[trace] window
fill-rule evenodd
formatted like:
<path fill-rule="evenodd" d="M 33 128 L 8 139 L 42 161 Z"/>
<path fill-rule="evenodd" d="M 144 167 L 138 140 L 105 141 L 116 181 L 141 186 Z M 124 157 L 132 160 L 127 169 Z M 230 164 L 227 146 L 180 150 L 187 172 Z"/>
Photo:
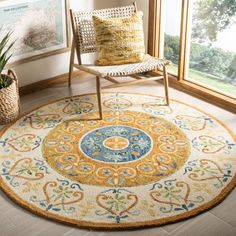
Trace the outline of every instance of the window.
<path fill-rule="evenodd" d="M 149 42 L 153 42 L 149 48 L 149 53 L 159 57 L 164 57 L 172 61 L 172 65 L 168 69 L 169 73 L 173 75 L 177 78 L 173 83 L 186 89 L 191 90 L 201 96 L 213 100 L 219 104 L 231 110 L 236 111 L 236 45 L 235 41 L 236 33 L 236 4 L 232 4 L 232 0 L 150 0 L 150 8 L 149 20 L 155 22 L 149 25 Z"/>
<path fill-rule="evenodd" d="M 189 68 L 186 75 L 187 80 L 200 84 L 214 90 L 225 94 L 229 96 L 236 97 L 236 45 L 235 41 L 236 33 L 236 9 L 235 4 L 228 5 L 229 0 L 222 1 L 217 1 L 195 0 L 190 6 L 192 14 L 191 17 L 191 37 L 190 44 Z"/>
<path fill-rule="evenodd" d="M 162 3 L 164 4 L 163 9 L 164 7 L 164 57 L 172 62 L 173 63 L 169 66 L 168 71 L 173 74 L 176 75 L 178 74 L 179 54 L 180 40 L 180 32 L 181 10 L 181 1 L 183 0 L 166 0 Z"/>

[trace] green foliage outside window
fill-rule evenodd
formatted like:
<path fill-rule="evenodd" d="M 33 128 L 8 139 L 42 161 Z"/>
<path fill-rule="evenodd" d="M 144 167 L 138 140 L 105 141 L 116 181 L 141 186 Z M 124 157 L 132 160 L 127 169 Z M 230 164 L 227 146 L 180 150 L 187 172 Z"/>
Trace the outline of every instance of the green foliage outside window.
<path fill-rule="evenodd" d="M 236 84 L 236 78 L 234 76 L 236 69 L 234 64 L 236 63 L 236 54 L 231 52 L 227 52 L 219 48 L 213 47 L 209 47 L 195 43 L 191 43 L 190 60 L 190 68 L 195 70 L 213 75 L 217 77 L 221 80 L 227 81 L 229 83 Z M 179 56 L 179 52 L 180 38 L 177 36 L 166 35 L 165 36 L 164 54 L 166 59 L 171 60 L 174 64 L 178 64 Z"/>

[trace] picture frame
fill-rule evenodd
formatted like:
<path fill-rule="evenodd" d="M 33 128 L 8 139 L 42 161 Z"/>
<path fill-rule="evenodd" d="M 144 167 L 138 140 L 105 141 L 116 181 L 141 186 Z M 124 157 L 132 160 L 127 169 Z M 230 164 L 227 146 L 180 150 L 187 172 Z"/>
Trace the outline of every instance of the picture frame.
<path fill-rule="evenodd" d="M 1 31 L 0 38 L 4 36 L 8 32 L 12 32 L 11 41 L 16 41 L 12 50 L 12 56 L 7 66 L 9 67 L 54 55 L 68 51 L 70 47 L 70 39 L 71 39 L 69 27 L 69 0 L 17 0 L 19 1 L 11 0 L 0 1 L 0 27 Z"/>

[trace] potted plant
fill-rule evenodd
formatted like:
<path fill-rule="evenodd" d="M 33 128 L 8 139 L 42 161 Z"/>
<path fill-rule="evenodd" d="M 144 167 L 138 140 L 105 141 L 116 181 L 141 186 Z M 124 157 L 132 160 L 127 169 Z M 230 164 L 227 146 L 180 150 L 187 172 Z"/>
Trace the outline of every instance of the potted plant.
<path fill-rule="evenodd" d="M 3 72 L 7 63 L 12 55 L 10 51 L 14 44 L 14 42 L 13 42 L 9 44 L 9 42 L 12 32 L 8 32 L 0 41 L 0 124 L 2 125 L 10 122 L 14 120 L 15 120 L 19 113 L 19 108 L 20 104 L 19 100 L 18 81 L 17 77 L 15 73 L 12 69 L 8 69 L 7 75 Z"/>

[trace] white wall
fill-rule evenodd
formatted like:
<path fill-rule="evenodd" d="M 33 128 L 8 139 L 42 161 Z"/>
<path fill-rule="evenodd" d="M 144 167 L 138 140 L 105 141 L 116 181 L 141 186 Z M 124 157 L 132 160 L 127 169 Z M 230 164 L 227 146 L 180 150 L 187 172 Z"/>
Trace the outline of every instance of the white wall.
<path fill-rule="evenodd" d="M 69 62 L 69 52 L 60 54 L 44 58 L 27 63 L 21 64 L 14 67 L 19 79 L 19 85 L 22 86 L 26 85 L 52 77 L 68 72 Z M 121 2 L 118 0 L 70 0 L 70 8 L 77 10 L 89 10 L 112 7 L 118 6 Z"/>
<path fill-rule="evenodd" d="M 65 53 L 59 54 L 52 56 L 44 58 L 27 63 L 21 64 L 14 67 L 19 79 L 19 85 L 22 86 L 26 85 L 49 78 L 66 73 L 68 72 L 69 62 L 69 55 L 70 57 L 69 51 Z M 127 5 L 132 4 L 133 0 L 70 0 L 70 8 L 77 10 L 89 10 L 106 8 Z M 145 41 L 147 45 L 148 18 L 148 4 L 149 0 L 136 0 L 138 6 L 138 10 L 144 11 L 144 19 Z"/>

